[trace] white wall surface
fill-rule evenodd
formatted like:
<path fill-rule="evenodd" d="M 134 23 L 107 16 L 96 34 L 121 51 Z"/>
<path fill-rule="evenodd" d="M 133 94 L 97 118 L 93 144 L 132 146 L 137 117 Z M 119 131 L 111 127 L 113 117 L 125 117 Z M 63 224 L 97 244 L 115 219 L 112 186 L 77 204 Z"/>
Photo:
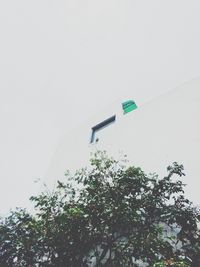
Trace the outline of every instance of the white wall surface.
<path fill-rule="evenodd" d="M 200 78 L 186 83 L 179 87 L 157 98 L 145 105 L 140 107 L 136 110 L 124 115 L 121 107 L 121 103 L 116 103 L 111 106 L 100 114 L 81 126 L 75 129 L 63 137 L 52 161 L 47 177 L 48 183 L 52 183 L 63 177 L 65 170 L 74 170 L 86 166 L 90 157 L 90 152 L 99 149 L 105 149 L 108 153 L 119 159 L 121 154 L 126 154 L 131 163 L 144 169 L 147 173 L 152 172 L 156 172 L 161 175 L 165 175 L 167 166 L 175 161 L 184 165 L 186 174 L 183 182 L 187 183 L 186 192 L 187 196 L 196 204 L 200 204 L 200 196 L 199 192 L 200 184 L 200 119 Z M 91 133 L 91 127 L 110 117 L 116 113 L 116 124 L 110 125 L 103 135 L 99 137 L 99 142 L 95 145 L 91 145 L 89 141 Z"/>
<path fill-rule="evenodd" d="M 166 1 L 156 0 L 36 0 L 32 1 L 24 0 L 1 0 L 0 5 L 0 147 L 0 215 L 7 213 L 9 209 L 18 206 L 29 207 L 29 197 L 36 194 L 41 189 L 41 185 L 33 182 L 39 178 L 42 182 L 58 141 L 62 135 L 113 101 L 132 96 L 138 104 L 146 103 L 155 97 L 184 82 L 200 75 L 200 55 L 199 51 L 200 43 L 200 0 L 171 0 Z M 74 103 L 80 108 L 74 110 Z M 66 161 L 62 165 L 67 166 Z"/>

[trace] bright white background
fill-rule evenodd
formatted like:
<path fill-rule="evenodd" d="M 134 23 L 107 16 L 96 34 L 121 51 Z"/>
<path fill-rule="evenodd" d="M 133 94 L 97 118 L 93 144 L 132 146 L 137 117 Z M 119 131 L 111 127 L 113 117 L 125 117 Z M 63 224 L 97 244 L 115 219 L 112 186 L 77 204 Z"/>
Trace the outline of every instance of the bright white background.
<path fill-rule="evenodd" d="M 39 178 L 43 179 L 58 141 L 63 134 L 85 120 L 117 99 L 134 98 L 139 105 L 143 104 L 153 98 L 200 74 L 200 0 L 145 0 L 52 0 L 0 0 L 0 7 L 0 177 L 0 214 L 6 213 L 10 207 L 21 206 L 27 206 L 29 196 L 37 192 L 39 185 L 33 181 Z"/>

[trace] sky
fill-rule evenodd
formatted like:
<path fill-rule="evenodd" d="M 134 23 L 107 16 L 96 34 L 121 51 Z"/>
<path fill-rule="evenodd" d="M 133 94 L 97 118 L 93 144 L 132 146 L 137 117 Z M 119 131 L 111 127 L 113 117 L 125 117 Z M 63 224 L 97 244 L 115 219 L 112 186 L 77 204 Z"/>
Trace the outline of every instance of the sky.
<path fill-rule="evenodd" d="M 196 0 L 170 0 L 166 1 L 154 0 L 58 0 L 17 0 L 0 1 L 0 121 L 1 125 L 0 142 L 0 214 L 4 214 L 17 206 L 28 206 L 30 196 L 37 193 L 41 185 L 35 181 L 44 178 L 59 140 L 64 134 L 116 100 L 134 99 L 139 106 L 187 81 L 200 75 L 200 2 Z"/>

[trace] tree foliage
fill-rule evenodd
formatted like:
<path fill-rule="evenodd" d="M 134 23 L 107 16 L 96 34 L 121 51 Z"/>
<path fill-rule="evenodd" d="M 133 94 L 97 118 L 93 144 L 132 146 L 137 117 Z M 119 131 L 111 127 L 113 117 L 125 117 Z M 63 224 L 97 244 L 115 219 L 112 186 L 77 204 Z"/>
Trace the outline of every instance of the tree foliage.
<path fill-rule="evenodd" d="M 14 267 L 23 266 L 34 267 L 38 266 L 59 267 L 82 267 L 91 266 L 120 267 L 137 266 L 141 263 L 145 266 L 152 266 L 157 262 L 172 259 L 176 261 L 188 259 L 187 266 L 200 267 L 200 233 L 198 227 L 200 213 L 184 195 L 184 184 L 175 178 L 183 176 L 183 166 L 175 163 L 167 169 L 167 176 L 161 179 L 155 174 L 147 175 L 139 168 L 127 165 L 108 157 L 105 152 L 97 152 L 91 160 L 91 167 L 79 170 L 72 176 L 69 172 L 66 176 L 66 182 L 59 182 L 55 190 L 44 192 L 30 199 L 35 203 L 36 215 L 31 215 L 26 210 L 18 209 L 2 220 L 0 224 L 0 267 Z"/>

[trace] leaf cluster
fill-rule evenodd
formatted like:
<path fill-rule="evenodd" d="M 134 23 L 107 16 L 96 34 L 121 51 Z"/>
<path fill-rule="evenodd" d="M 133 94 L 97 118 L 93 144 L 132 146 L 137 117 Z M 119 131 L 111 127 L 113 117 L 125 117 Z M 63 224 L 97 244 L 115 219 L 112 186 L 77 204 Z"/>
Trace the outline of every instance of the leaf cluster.
<path fill-rule="evenodd" d="M 73 175 L 67 173 L 65 182 L 58 182 L 57 188 L 52 191 L 44 192 L 30 199 L 35 203 L 36 212 L 34 216 L 22 209 L 17 210 L 1 221 L 0 226 L 0 267 L 13 267 L 24 266 L 35 267 L 39 266 L 60 267 L 66 266 L 71 267 L 101 266 L 110 267 L 141 266 L 151 266 L 159 261 L 189 259 L 188 266 L 200 267 L 200 234 L 198 226 L 200 215 L 199 211 L 184 195 L 184 185 L 181 180 L 174 180 L 184 175 L 183 166 L 175 163 L 167 169 L 167 176 L 161 179 L 155 174 L 147 175 L 139 168 L 122 163 L 108 157 L 105 152 L 98 152 L 91 158 L 91 167 L 80 170 Z"/>

